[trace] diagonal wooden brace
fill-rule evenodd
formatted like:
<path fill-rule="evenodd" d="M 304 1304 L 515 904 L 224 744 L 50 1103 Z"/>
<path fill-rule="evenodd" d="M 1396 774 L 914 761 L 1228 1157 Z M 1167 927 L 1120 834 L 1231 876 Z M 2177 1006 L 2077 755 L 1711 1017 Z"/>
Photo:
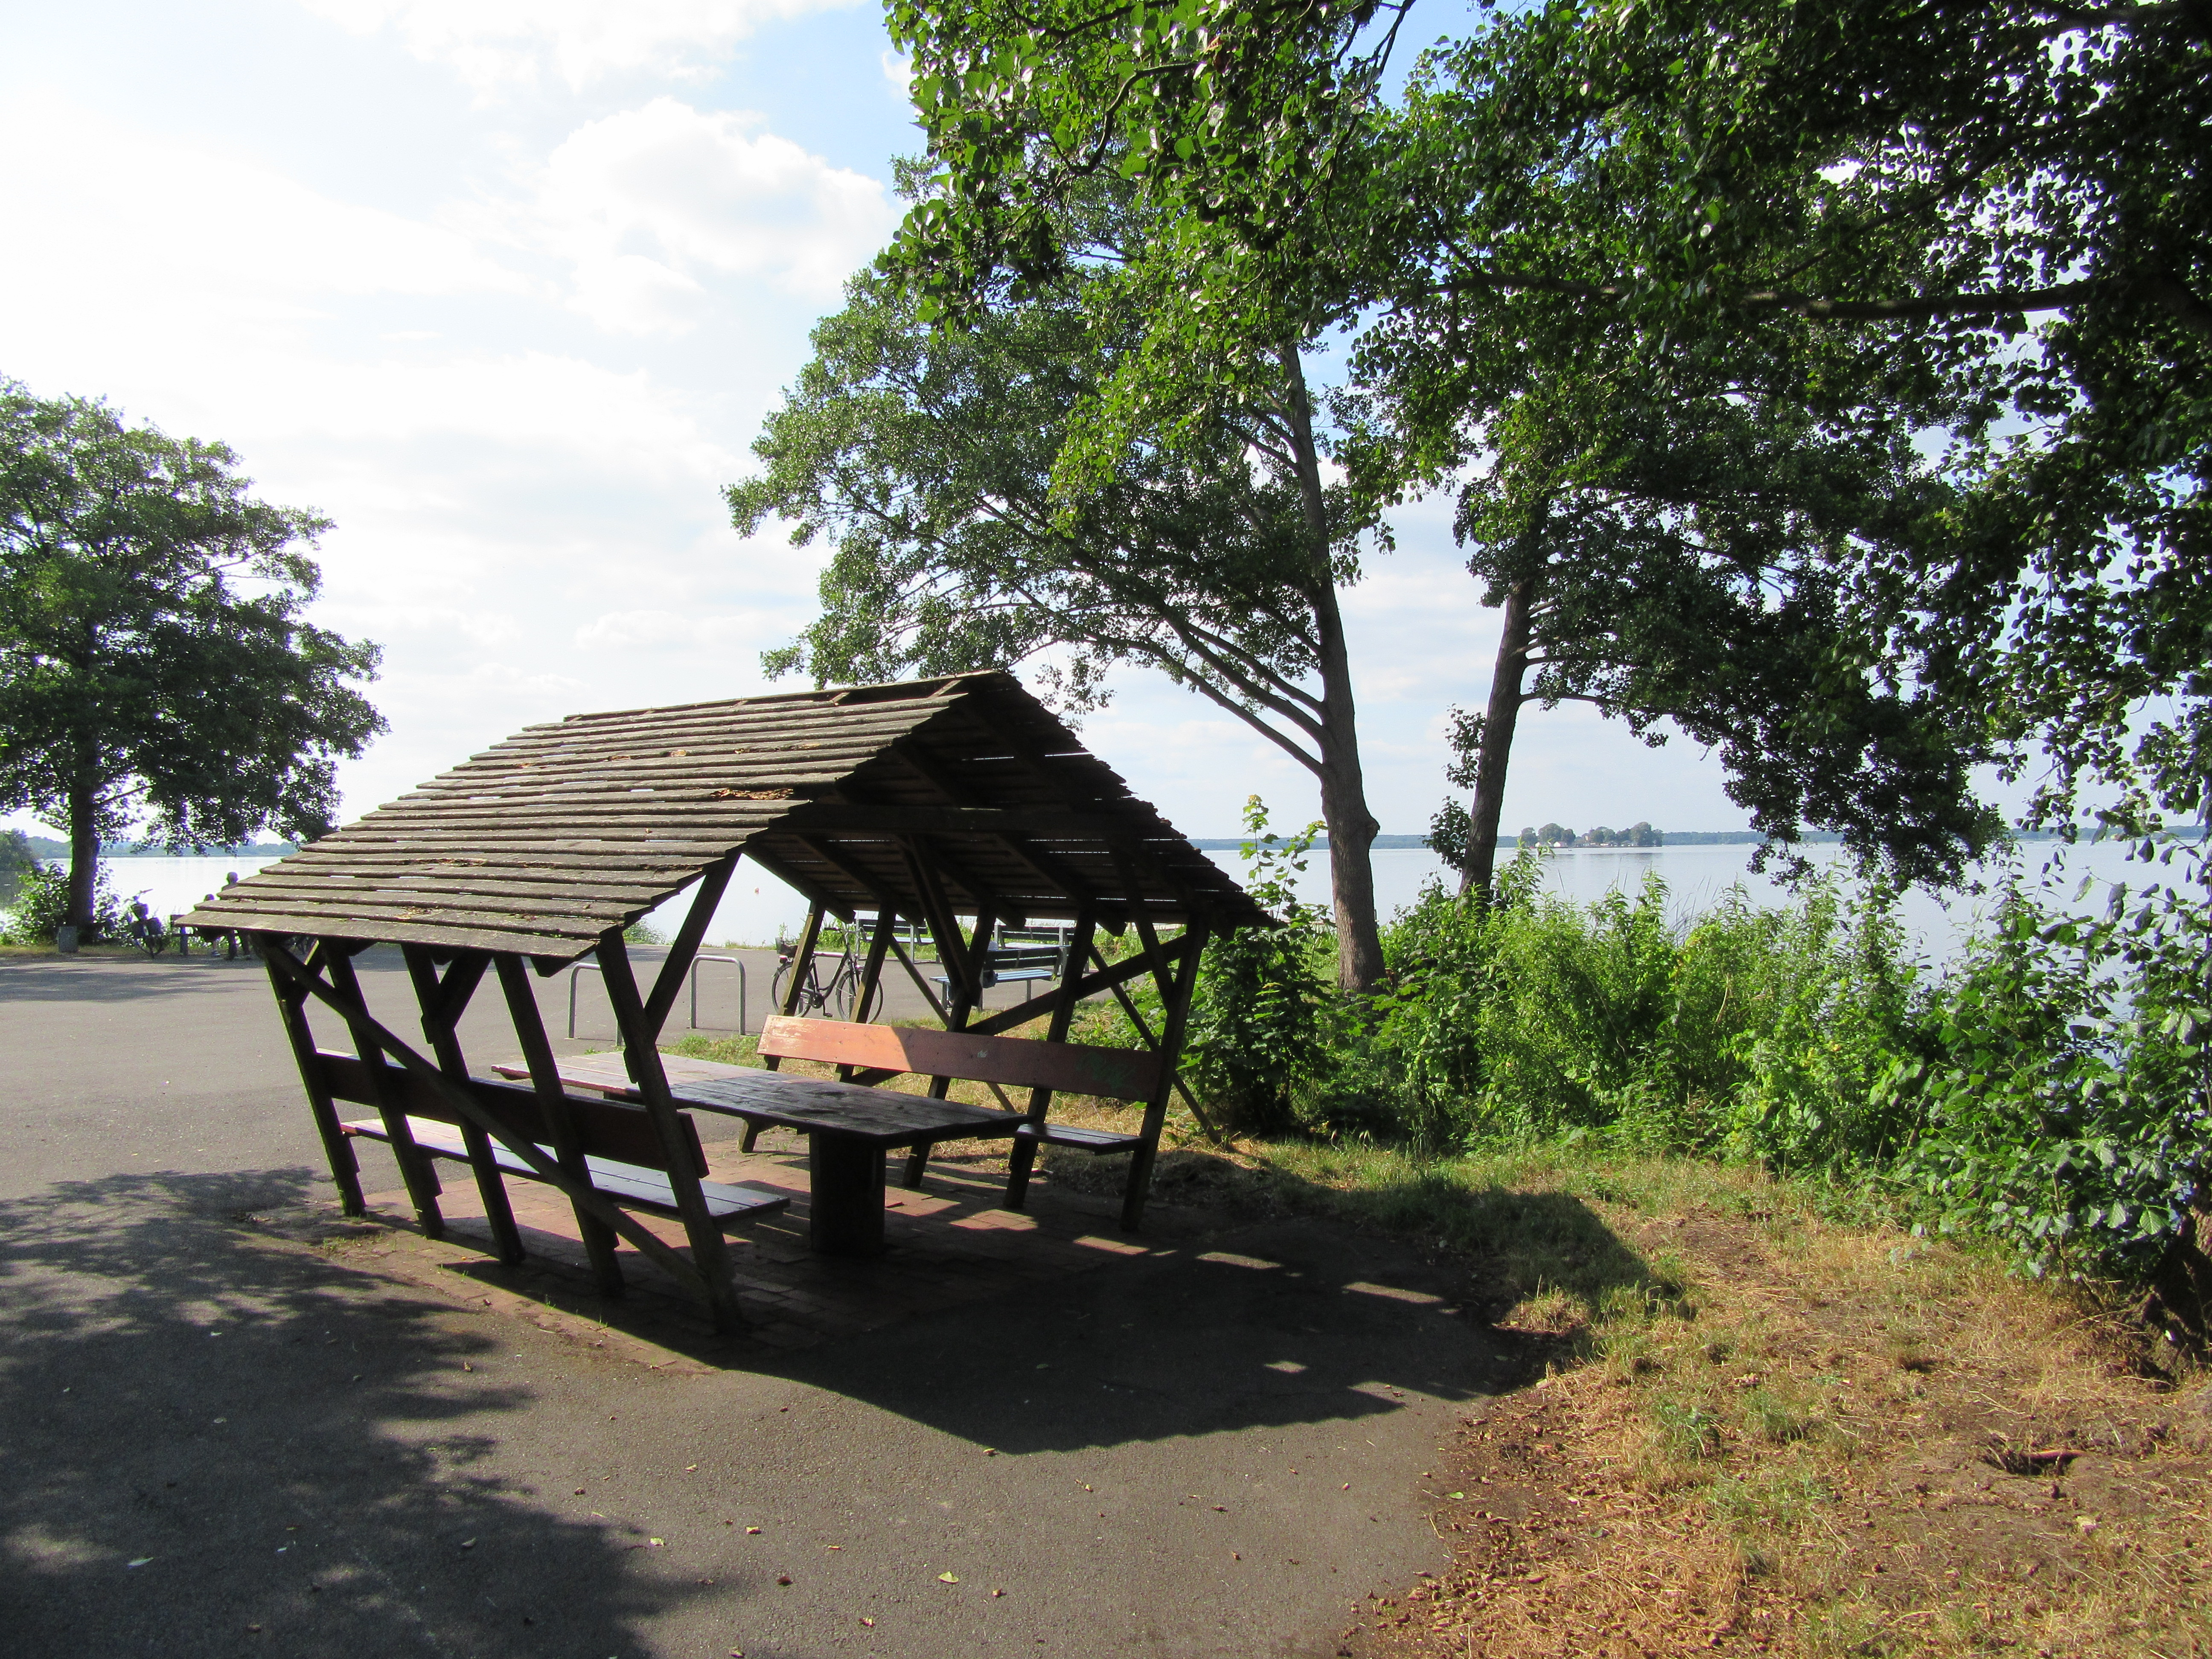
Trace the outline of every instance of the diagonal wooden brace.
<path fill-rule="evenodd" d="M 453 1085 L 434 1065 L 375 1020 L 358 1000 L 349 1006 L 344 998 L 307 970 L 274 936 L 262 935 L 266 960 L 291 981 L 370 1037 L 401 1066 L 438 1093 L 465 1121 L 473 1124 L 508 1148 L 542 1179 L 611 1228 L 702 1299 L 709 1294 L 706 1279 L 692 1264 L 592 1187 L 577 1185 L 551 1157 L 526 1138 L 515 1136 L 465 1090 Z"/>

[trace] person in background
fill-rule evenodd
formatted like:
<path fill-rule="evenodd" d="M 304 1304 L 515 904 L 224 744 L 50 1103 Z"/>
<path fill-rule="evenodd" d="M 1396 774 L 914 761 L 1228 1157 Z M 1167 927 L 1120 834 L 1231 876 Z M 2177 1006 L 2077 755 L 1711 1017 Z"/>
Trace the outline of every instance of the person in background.
<path fill-rule="evenodd" d="M 234 930 L 225 933 L 225 961 L 234 960 L 242 949 L 250 957 L 252 953 L 250 943 Z M 225 889 L 240 884 L 240 875 L 235 870 L 226 872 L 224 883 Z M 208 897 L 211 902 L 216 896 L 210 893 Z"/>

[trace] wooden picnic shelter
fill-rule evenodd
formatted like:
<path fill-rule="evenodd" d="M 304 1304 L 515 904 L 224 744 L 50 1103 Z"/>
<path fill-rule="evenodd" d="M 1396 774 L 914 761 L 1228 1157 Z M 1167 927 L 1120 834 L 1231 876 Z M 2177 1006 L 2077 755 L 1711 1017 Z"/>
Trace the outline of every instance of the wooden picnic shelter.
<path fill-rule="evenodd" d="M 862 1255 L 881 1247 L 885 1153 L 908 1148 L 910 1185 L 937 1141 L 994 1135 L 1010 1140 L 1008 1206 L 1019 1207 L 1033 1158 L 1047 1144 L 1130 1155 L 1121 1222 L 1139 1225 L 1204 943 L 1219 932 L 1268 921 L 1256 904 L 1007 673 L 997 672 L 584 715 L 532 726 L 216 895 L 184 918 L 189 926 L 252 934 L 263 957 L 345 1211 L 365 1208 L 351 1137 L 388 1141 L 423 1231 L 441 1234 L 436 1158 L 470 1165 L 501 1260 L 523 1255 L 502 1178 L 544 1181 L 568 1198 L 602 1290 L 620 1290 L 615 1241 L 624 1238 L 704 1301 L 719 1328 L 739 1324 L 725 1231 L 788 1202 L 765 1188 L 711 1182 L 690 1110 L 730 1112 L 758 1129 L 777 1124 L 808 1133 L 815 1248 Z M 782 879 L 811 902 L 794 961 L 810 959 L 827 917 L 872 919 L 856 1007 L 867 1011 L 887 964 L 900 963 L 943 1018 L 939 1031 L 796 1018 L 806 975 L 794 971 L 760 1044 L 767 1071 L 664 1061 L 656 1042 L 740 858 Z M 621 1042 L 620 1060 L 556 1060 L 530 981 L 588 957 L 601 969 Z M 994 929 L 1072 923 L 1065 971 L 1050 998 L 981 1015 Z M 352 958 L 377 942 L 400 945 L 419 1006 L 427 1053 L 378 1020 L 368 1007 Z M 497 979 L 522 1056 L 489 1077 L 472 1073 L 457 1037 L 459 1020 L 488 975 Z M 694 896 L 664 963 L 647 985 L 629 958 L 624 930 L 687 888 Z M 1077 1004 L 1110 991 L 1147 1044 L 1141 1053 L 1068 1043 Z M 1056 1089 L 1139 1103 L 1142 1125 L 1127 1135 L 1054 1125 L 1048 1106 Z M 898 933 L 902 921 L 927 927 L 947 994 L 934 997 Z M 305 1015 L 311 1000 L 343 1021 L 353 1053 L 319 1050 Z M 946 1097 L 954 1078 L 985 1080 L 1008 1109 L 966 1105 Z M 637 1220 L 636 1211 L 679 1220 L 690 1259 Z M 834 1063 L 836 1080 L 773 1073 L 783 1057 Z M 1145 1019 L 1128 988 L 1148 976 L 1161 994 L 1158 1026 Z M 872 1087 L 903 1072 L 931 1077 L 926 1095 Z M 338 1101 L 373 1106 L 376 1117 L 343 1122 Z M 1000 1034 L 1042 1016 L 1042 1042 Z M 1112 961 L 1100 935 L 1132 939 L 1134 951 Z M 1029 1089 L 1018 1109 L 1000 1085 Z"/>

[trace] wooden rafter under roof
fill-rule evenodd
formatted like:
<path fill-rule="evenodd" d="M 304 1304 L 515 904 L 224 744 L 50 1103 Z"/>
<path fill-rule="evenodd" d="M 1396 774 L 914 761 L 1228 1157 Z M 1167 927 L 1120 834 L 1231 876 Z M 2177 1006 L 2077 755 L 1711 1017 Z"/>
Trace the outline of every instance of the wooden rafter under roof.
<path fill-rule="evenodd" d="M 189 925 L 508 952 L 564 963 L 592 949 L 605 931 L 632 923 L 738 853 L 842 917 L 857 908 L 928 915 L 910 848 L 957 911 L 988 909 L 1002 923 L 1074 916 L 1088 902 L 1103 924 L 1204 922 L 1212 933 L 1267 921 L 1254 902 L 1006 672 L 584 715 L 532 727 L 216 896 L 184 919 Z"/>

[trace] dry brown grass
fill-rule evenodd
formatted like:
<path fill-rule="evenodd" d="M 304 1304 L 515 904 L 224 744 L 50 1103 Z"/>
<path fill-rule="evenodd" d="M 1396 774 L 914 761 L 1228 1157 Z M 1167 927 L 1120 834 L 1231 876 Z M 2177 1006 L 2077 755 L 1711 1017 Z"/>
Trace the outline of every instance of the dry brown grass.
<path fill-rule="evenodd" d="M 2116 1320 L 1957 1251 L 1886 1230 L 1840 1226 L 1784 1206 L 1761 1216 L 1698 1206 L 1667 1214 L 1601 1206 L 1607 1220 L 1648 1261 L 1669 1262 L 1683 1296 L 1611 1310 L 1563 1333 L 1559 1296 L 1534 1297 L 1499 1322 L 1569 1359 L 1551 1377 L 1465 1424 L 1433 1520 L 1458 1557 L 1455 1572 L 1375 1604 L 1340 1650 L 1360 1655 L 1662 1655 L 1715 1650 L 1816 1656 L 2021 1651 L 2087 1656 L 2212 1655 L 2212 1401 L 2200 1376 L 2151 1370 L 2139 1340 Z"/>

